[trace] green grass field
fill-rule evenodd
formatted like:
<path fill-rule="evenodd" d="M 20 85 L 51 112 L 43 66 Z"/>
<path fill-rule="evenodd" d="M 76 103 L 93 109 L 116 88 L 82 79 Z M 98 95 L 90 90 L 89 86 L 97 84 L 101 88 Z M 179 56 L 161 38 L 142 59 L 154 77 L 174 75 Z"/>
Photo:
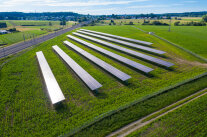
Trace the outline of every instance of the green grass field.
<path fill-rule="evenodd" d="M 140 136 L 145 137 L 153 137 L 157 136 L 161 137 L 172 136 L 178 136 L 185 137 L 194 136 L 205 137 L 207 133 L 206 134 L 207 126 L 207 117 L 206 113 L 207 109 L 207 104 L 206 99 L 207 101 L 207 95 L 204 95 L 204 96 L 197 99 L 170 113 L 158 119 L 152 123 L 146 126 L 135 132 L 131 133 L 128 137 L 136 137 Z"/>
<path fill-rule="evenodd" d="M 189 50 L 203 57 L 207 58 L 207 38 L 206 40 L 207 34 L 207 27 L 205 26 L 172 26 L 171 31 L 172 32 L 168 32 L 168 26 L 153 26 L 139 25 L 137 27 L 149 32 L 154 32 L 159 36 L 164 38 Z"/>
<path fill-rule="evenodd" d="M 33 30 L 29 30 L 31 31 L 26 31 L 22 32 L 12 33 L 8 34 L 0 35 L 0 44 L 6 43 L 7 45 L 5 46 L 8 46 L 15 43 L 19 42 L 24 41 L 24 39 L 23 35 L 24 35 L 26 40 L 29 39 L 33 38 L 33 35 L 36 37 L 40 35 L 48 33 L 46 32 L 48 31 Z"/>
<path fill-rule="evenodd" d="M 60 25 L 60 21 L 48 21 L 34 20 L 2 20 L 4 21 L 0 21 L 1 22 L 6 22 L 8 27 L 21 26 L 25 25 L 32 26 L 49 26 L 49 22 L 51 22 L 52 26 L 58 26 Z M 70 21 L 66 23 L 68 24 L 66 25 L 71 25 L 75 23 L 76 22 Z"/>
<path fill-rule="evenodd" d="M 177 83 L 195 76 L 204 72 L 206 72 L 206 67 L 200 60 L 185 52 L 150 35 L 144 33 L 130 26 L 102 26 L 98 27 L 84 27 L 93 30 L 95 30 L 148 41 L 153 42 L 153 47 L 166 51 L 167 58 L 161 58 L 175 64 L 172 70 L 164 69 L 125 54 L 97 44 L 96 45 L 140 63 L 144 64 L 155 69 L 152 73 L 153 77 L 148 77 L 117 62 L 105 56 L 77 43 L 73 42 L 78 46 L 112 65 L 133 77 L 129 81 L 129 85 L 125 85 L 101 69 L 72 50 L 68 48 L 62 43 L 64 40 L 68 40 L 65 34 L 41 44 L 37 47 L 27 52 L 5 64 L 1 70 L 0 85 L 0 115 L 1 119 L 0 136 L 58 136 L 67 133 L 75 128 L 80 127 L 89 121 L 91 121 L 109 112 L 117 109 L 136 100 L 141 99 L 160 90 Z M 52 108 L 48 99 L 43 91 L 42 81 L 40 75 L 37 62 L 35 58 L 35 52 L 42 50 L 61 88 L 66 98 L 62 108 L 56 109 Z M 95 96 L 93 94 L 61 60 L 52 50 L 52 45 L 57 45 L 79 64 L 104 86 L 99 90 L 99 94 Z"/>
<path fill-rule="evenodd" d="M 7 21 L 0 21 L 1 22 L 6 22 L 8 27 L 3 29 L 7 29 L 15 27 L 20 32 L 8 34 L 0 35 L 0 44 L 7 44 L 4 46 L 8 46 L 12 44 L 20 42 L 24 40 L 23 35 L 24 33 L 26 41 L 28 39 L 29 39 L 33 38 L 33 34 L 36 37 L 40 35 L 55 31 L 61 28 L 63 28 L 64 27 L 60 25 L 60 21 L 35 21 L 27 20 L 29 21 L 16 20 L 9 21 L 11 20 Z M 72 25 L 76 22 L 69 21 L 71 22 L 67 22 L 67 27 L 73 26 Z M 49 22 L 53 23 L 52 24 L 52 26 L 49 26 Z M 20 26 L 22 25 L 32 25 L 30 26 Z"/>

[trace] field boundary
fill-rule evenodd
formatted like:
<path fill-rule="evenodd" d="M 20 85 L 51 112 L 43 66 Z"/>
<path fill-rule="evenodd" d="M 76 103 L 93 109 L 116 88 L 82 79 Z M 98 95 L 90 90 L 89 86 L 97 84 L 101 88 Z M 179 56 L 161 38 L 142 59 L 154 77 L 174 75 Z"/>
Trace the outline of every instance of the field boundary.
<path fill-rule="evenodd" d="M 153 33 L 149 35 L 152 35 L 170 44 L 188 53 L 198 58 L 207 63 L 207 59 L 203 57 L 202 57 L 199 55 L 198 55 L 195 53 L 191 51 L 180 46 L 179 45 L 172 42 L 166 39 L 159 36 L 154 33 Z M 132 26 L 135 28 L 145 33 L 150 33 L 148 32 L 143 30 L 137 27 Z"/>
<path fill-rule="evenodd" d="M 74 135 L 80 131 L 98 122 L 103 119 L 119 112 L 128 108 L 141 102 L 149 99 L 159 95 L 167 92 L 171 90 L 186 84 L 194 81 L 203 77 L 207 76 L 207 72 L 206 72 L 204 73 L 203 73 L 194 77 L 183 81 L 176 84 L 172 86 L 167 87 L 158 91 L 158 92 L 153 93 L 146 96 L 141 99 L 136 100 L 123 106 L 122 106 L 119 108 L 115 110 L 113 110 L 98 116 L 99 117 L 95 117 L 94 119 L 87 122 L 82 126 L 71 130 L 70 132 L 60 136 L 61 137 L 66 137 Z"/>
<path fill-rule="evenodd" d="M 207 59 L 203 57 L 200 57 L 202 56 L 195 54 L 197 53 L 191 52 L 191 51 L 180 46 L 176 44 L 161 37 L 153 33 L 150 35 L 152 35 L 162 40 L 163 40 L 168 43 L 178 48 L 183 50 L 188 53 L 206 62 L 207 62 Z"/>

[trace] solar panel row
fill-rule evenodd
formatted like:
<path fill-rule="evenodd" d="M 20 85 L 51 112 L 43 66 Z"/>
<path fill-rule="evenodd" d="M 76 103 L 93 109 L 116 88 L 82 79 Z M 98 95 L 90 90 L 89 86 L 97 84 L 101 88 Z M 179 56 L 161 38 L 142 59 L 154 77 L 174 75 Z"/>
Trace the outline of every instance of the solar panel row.
<path fill-rule="evenodd" d="M 174 64 L 160 59 L 150 56 L 140 53 L 136 51 L 131 50 L 117 45 L 115 45 L 111 43 L 98 39 L 91 37 L 81 34 L 74 32 L 73 33 L 74 35 L 79 36 L 81 37 L 95 42 L 109 47 L 115 49 L 126 53 L 143 59 L 156 64 L 166 67 L 170 67 L 174 65 Z"/>
<path fill-rule="evenodd" d="M 53 49 L 65 62 L 79 77 L 92 91 L 97 90 L 99 88 L 103 86 L 97 81 L 87 72 L 79 65 L 71 58 L 62 50 L 57 46 L 54 46 L 52 47 Z"/>
<path fill-rule="evenodd" d="M 87 32 L 81 31 L 77 31 L 77 32 L 88 35 L 99 38 L 112 42 L 113 42 L 124 45 L 135 48 L 145 51 L 152 53 L 158 54 L 162 55 L 162 54 L 166 53 L 166 52 L 159 50 L 158 50 L 151 48 L 143 46 L 128 42 L 112 38 L 106 37 L 107 36 L 102 36 L 100 35 Z"/>
<path fill-rule="evenodd" d="M 64 41 L 65 44 L 71 48 L 85 57 L 90 60 L 94 63 L 96 64 L 105 70 L 110 73 L 114 76 L 121 80 L 121 81 L 125 81 L 131 78 L 132 77 L 123 72 L 117 69 L 111 65 L 96 57 L 80 48 L 70 42 L 66 41 Z"/>
<path fill-rule="evenodd" d="M 71 39 L 74 40 L 82 44 L 95 50 L 100 52 L 113 58 L 121 62 L 130 66 L 143 72 L 148 73 L 153 70 L 153 69 L 138 63 L 124 57 L 109 51 L 99 47 L 87 42 L 82 40 L 70 35 L 66 35 Z"/>
<path fill-rule="evenodd" d="M 50 99 L 53 105 L 54 104 L 58 103 L 60 102 L 64 100 L 65 100 L 65 98 L 55 78 L 45 58 L 43 53 L 41 52 L 43 51 L 38 51 L 40 52 L 36 52 L 36 56 L 39 64 L 42 75 L 44 79 L 45 85 Z"/>
<path fill-rule="evenodd" d="M 125 40 L 126 41 L 138 43 L 146 45 L 152 45 L 153 43 L 148 42 L 134 39 L 123 37 L 119 36 L 106 33 L 100 32 L 89 30 L 83 29 L 79 29 L 81 30 L 94 33 L 103 35 L 108 36 L 119 39 Z"/>

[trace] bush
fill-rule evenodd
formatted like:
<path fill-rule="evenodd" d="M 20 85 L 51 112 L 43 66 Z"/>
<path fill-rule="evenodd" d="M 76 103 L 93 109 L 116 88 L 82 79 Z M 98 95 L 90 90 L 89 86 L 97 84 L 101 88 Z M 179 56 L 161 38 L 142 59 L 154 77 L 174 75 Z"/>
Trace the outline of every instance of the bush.
<path fill-rule="evenodd" d="M 202 18 L 204 22 L 207 22 L 207 15 L 204 15 Z"/>
<path fill-rule="evenodd" d="M 128 24 L 124 24 L 127 25 L 134 25 L 134 24 L 131 20 Z"/>
<path fill-rule="evenodd" d="M 188 22 L 184 24 L 177 24 L 177 26 L 206 26 L 206 23 L 203 21 L 199 22 L 195 22 L 191 21 L 193 22 Z"/>
<path fill-rule="evenodd" d="M 7 24 L 5 23 L 0 23 L 0 28 L 7 28 Z"/>
<path fill-rule="evenodd" d="M 144 23 L 141 25 L 161 25 L 168 26 L 170 24 L 159 22 L 161 21 L 153 21 L 151 24 L 149 21 L 145 21 L 144 19 Z"/>
<path fill-rule="evenodd" d="M 8 31 L 13 32 L 21 32 L 15 29 L 17 28 L 11 28 L 13 29 L 9 29 Z"/>
<path fill-rule="evenodd" d="M 174 24 L 174 26 L 179 26 L 180 22 L 181 21 L 176 21 Z"/>

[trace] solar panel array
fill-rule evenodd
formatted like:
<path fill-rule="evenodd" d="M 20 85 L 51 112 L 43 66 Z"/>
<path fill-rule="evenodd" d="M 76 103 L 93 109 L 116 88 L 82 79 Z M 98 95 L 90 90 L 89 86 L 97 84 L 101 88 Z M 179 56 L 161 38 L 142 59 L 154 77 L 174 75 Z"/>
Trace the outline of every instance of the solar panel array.
<path fill-rule="evenodd" d="M 153 69 L 138 63 L 124 57 L 109 51 L 99 47 L 87 42 L 82 40 L 70 35 L 67 35 L 69 38 L 74 40 L 80 43 L 93 49 L 100 52 L 113 58 L 119 61 L 132 67 L 139 70 L 140 71 L 147 73 L 148 73 L 153 70 Z"/>
<path fill-rule="evenodd" d="M 105 70 L 110 73 L 114 76 L 122 81 L 125 81 L 131 78 L 132 77 L 123 72 L 117 69 L 111 65 L 96 57 L 80 48 L 70 42 L 66 41 L 64 41 L 65 44 L 71 48 L 85 57 L 90 60 L 94 63 L 96 64 Z M 73 37 L 72 35 L 71 37 Z"/>
<path fill-rule="evenodd" d="M 109 47 L 115 49 L 126 53 L 143 59 L 159 65 L 166 67 L 170 67 L 174 65 L 174 64 L 160 59 L 147 55 L 141 53 L 133 50 L 122 47 L 108 42 L 98 39 L 91 37 L 81 34 L 74 32 L 73 33 L 73 34 L 89 40 L 93 41 L 98 43 Z"/>
<path fill-rule="evenodd" d="M 45 58 L 43 53 L 41 52 L 43 51 L 38 51 L 40 52 L 36 52 L 36 56 L 39 64 L 42 75 L 44 79 L 46 88 L 50 99 L 53 105 L 54 104 L 55 104 L 60 102 L 64 100 L 65 100 L 65 98 L 55 78 L 48 64 L 46 59 Z"/>
<path fill-rule="evenodd" d="M 96 34 L 91 33 L 89 32 L 81 31 L 77 31 L 77 32 L 88 35 L 99 38 L 109 41 L 124 45 L 126 45 L 130 47 L 136 48 L 141 50 L 153 53 L 162 55 L 162 54 L 166 53 L 166 52 L 159 50 L 158 50 L 151 48 L 143 46 L 128 42 L 112 38 Z"/>
<path fill-rule="evenodd" d="M 162 66 L 169 67 L 173 66 L 174 64 L 154 57 L 120 46 L 98 39 L 93 37 L 97 37 L 105 40 L 110 41 L 121 44 L 147 51 L 147 52 L 151 52 L 159 54 L 164 54 L 164 51 L 154 49 L 135 44 L 136 43 L 141 43 L 147 45 L 151 45 L 152 43 L 123 37 L 115 35 L 94 31 L 84 29 L 80 29 L 83 31 L 77 31 L 80 33 L 73 32 L 74 35 L 78 36 L 83 38 L 106 46 L 126 53 L 137 57 L 142 59 Z M 52 72 L 42 52 L 41 51 L 36 53 L 37 59 L 42 73 L 51 102 L 55 104 L 64 100 L 65 98 Z M 96 80 L 87 72 L 71 58 L 62 50 L 56 45 L 52 47 L 53 49 L 61 58 L 79 77 L 92 91 L 99 89 L 102 85 Z M 102 60 L 91 54 L 82 49 L 68 41 L 64 41 L 64 44 L 71 48 L 83 56 L 97 65 L 117 78 L 122 81 L 126 81 L 132 77 Z M 153 69 L 143 65 L 112 52 L 78 38 L 71 35 L 67 35 L 67 37 L 90 48 L 106 55 L 136 69 L 145 73 L 150 73 Z M 131 41 L 127 43 L 126 41 Z M 130 42 L 134 42 L 134 43 L 130 43 Z"/>
<path fill-rule="evenodd" d="M 57 46 L 54 46 L 52 47 L 54 50 L 65 62 L 79 77 L 92 91 L 97 90 L 99 88 L 103 86 L 97 81 L 87 72 L 79 65 L 71 58 L 62 50 Z"/>
<path fill-rule="evenodd" d="M 152 45 L 153 43 L 148 42 L 134 39 L 123 37 L 119 36 L 106 33 L 94 31 L 85 29 L 79 29 L 81 30 L 94 33 L 103 35 L 115 38 L 120 39 L 131 42 L 138 43 L 146 45 Z"/>

